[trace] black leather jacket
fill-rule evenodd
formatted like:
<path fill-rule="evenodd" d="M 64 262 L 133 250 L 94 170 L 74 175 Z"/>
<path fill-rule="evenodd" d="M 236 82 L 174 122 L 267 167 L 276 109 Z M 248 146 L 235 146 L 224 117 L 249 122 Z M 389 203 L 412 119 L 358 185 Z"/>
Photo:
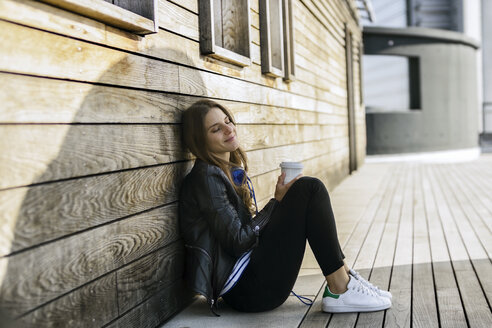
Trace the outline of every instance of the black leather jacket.
<path fill-rule="evenodd" d="M 185 279 L 192 290 L 206 297 L 212 311 L 217 302 L 220 293 L 238 258 L 245 252 L 255 247 L 258 242 L 259 235 L 267 223 L 278 202 L 273 197 L 262 210 L 253 218 L 223 171 L 218 167 L 196 158 L 194 166 L 189 174 L 185 177 L 180 191 L 179 204 L 179 221 L 181 234 L 185 242 L 186 250 Z"/>

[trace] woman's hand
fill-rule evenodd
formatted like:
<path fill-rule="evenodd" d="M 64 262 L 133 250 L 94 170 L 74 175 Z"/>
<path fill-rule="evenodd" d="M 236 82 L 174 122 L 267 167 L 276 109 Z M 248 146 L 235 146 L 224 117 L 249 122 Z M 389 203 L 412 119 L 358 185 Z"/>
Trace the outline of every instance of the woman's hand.
<path fill-rule="evenodd" d="M 288 183 L 284 184 L 285 177 L 286 175 L 284 171 L 278 178 L 278 180 L 276 186 L 274 197 L 276 200 L 280 202 L 283 198 L 287 192 L 288 190 L 293 184 L 296 181 L 301 177 L 302 177 L 302 173 L 297 176 Z"/>

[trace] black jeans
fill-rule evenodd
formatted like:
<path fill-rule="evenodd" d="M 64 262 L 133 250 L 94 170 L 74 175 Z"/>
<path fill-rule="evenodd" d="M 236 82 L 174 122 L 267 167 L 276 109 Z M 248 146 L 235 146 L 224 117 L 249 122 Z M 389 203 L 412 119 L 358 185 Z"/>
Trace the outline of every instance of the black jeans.
<path fill-rule="evenodd" d="M 319 179 L 311 177 L 302 177 L 292 185 L 274 212 L 268 224 L 260 236 L 259 245 L 252 252 L 250 262 L 237 283 L 223 298 L 230 306 L 237 310 L 247 312 L 259 312 L 273 309 L 283 304 L 288 297 L 297 278 L 304 254 L 307 238 L 324 276 L 331 274 L 342 266 L 344 257 L 338 240 L 335 221 L 328 193 L 324 185 Z"/>

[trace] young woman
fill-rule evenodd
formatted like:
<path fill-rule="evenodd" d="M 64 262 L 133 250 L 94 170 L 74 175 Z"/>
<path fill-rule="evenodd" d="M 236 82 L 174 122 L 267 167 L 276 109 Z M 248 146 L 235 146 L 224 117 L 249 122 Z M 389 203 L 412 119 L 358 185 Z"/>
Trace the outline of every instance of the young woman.
<path fill-rule="evenodd" d="M 262 210 L 258 212 L 253 186 L 247 174 L 248 166 L 246 155 L 240 146 L 233 117 L 224 106 L 209 100 L 202 100 L 195 103 L 183 113 L 183 131 L 184 143 L 196 157 L 195 165 L 183 181 L 179 202 L 180 228 L 187 249 L 185 277 L 192 289 L 206 297 L 211 309 L 215 313 L 218 298 L 222 297 L 231 307 L 240 311 L 255 312 L 270 310 L 283 304 L 291 292 L 300 268 L 307 239 L 327 281 L 323 299 L 322 310 L 326 312 L 355 312 L 384 310 L 391 306 L 391 294 L 372 285 L 344 263 L 344 256 L 338 241 L 336 227 L 328 193 L 323 183 L 318 178 L 298 176 L 289 183 L 284 184 L 284 173 L 278 177 L 274 195 Z"/>

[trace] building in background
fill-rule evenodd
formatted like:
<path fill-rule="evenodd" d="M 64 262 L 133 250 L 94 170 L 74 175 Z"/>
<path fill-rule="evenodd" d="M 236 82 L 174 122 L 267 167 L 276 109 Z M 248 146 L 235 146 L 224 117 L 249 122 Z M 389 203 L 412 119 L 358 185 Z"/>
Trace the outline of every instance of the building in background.
<path fill-rule="evenodd" d="M 367 154 L 404 153 L 449 150 L 466 150 L 473 154 L 479 154 L 479 139 L 486 140 L 492 131 L 492 103 L 491 62 L 488 58 L 492 57 L 490 41 L 483 38 L 492 18 L 491 1 L 435 0 L 371 0 L 375 21 L 363 19 L 364 58 L 363 73 L 364 102 L 366 106 L 367 144 Z"/>

